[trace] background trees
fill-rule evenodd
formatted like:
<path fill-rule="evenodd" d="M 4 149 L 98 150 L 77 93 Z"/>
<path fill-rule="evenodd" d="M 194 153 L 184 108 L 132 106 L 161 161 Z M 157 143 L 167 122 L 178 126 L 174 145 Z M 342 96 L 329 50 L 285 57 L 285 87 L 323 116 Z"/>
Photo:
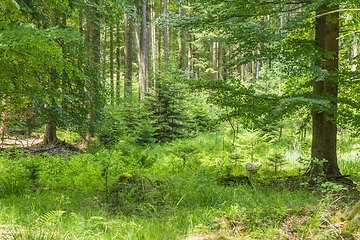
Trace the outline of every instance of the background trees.
<path fill-rule="evenodd" d="M 88 143 L 94 134 L 110 130 L 105 128 L 105 119 L 110 119 L 107 126 L 118 134 L 145 132 L 144 120 L 150 135 L 160 140 L 168 140 L 180 136 L 182 131 L 191 132 L 192 124 L 200 124 L 191 113 L 199 103 L 201 94 L 188 91 L 187 87 L 209 91 L 211 105 L 221 108 L 220 120 L 242 119 L 244 126 L 258 126 L 265 123 L 280 126 L 290 115 L 300 113 L 305 121 L 298 129 L 303 129 L 312 115 L 312 158 L 328 160 L 324 165 L 312 164 L 310 173 L 317 174 L 324 171 L 329 175 L 339 175 L 336 154 L 337 125 L 341 124 L 354 127 L 358 127 L 358 71 L 356 66 L 357 54 L 357 13 L 353 11 L 341 11 L 346 7 L 357 8 L 357 1 L 350 4 L 336 1 L 286 1 L 272 2 L 254 1 L 250 3 L 239 0 L 230 2 L 202 1 L 108 1 L 83 1 L 79 0 L 51 2 L 18 0 L 1 3 L 2 14 L 0 44 L 3 81 L 1 95 L 4 109 L 31 106 L 31 112 L 42 124 L 46 124 L 44 140 L 50 143 L 56 141 L 56 129 L 73 129 L 80 133 Z M 99 70 L 102 62 L 102 74 Z"/>

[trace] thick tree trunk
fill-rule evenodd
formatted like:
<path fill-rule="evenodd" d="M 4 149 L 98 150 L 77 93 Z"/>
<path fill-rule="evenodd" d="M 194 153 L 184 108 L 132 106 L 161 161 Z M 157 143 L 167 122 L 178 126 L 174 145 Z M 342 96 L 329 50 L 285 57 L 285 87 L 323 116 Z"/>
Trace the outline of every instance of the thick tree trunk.
<path fill-rule="evenodd" d="M 337 111 L 337 107 L 338 85 L 337 81 L 338 63 L 338 58 L 339 46 L 338 42 L 339 32 L 339 12 L 330 14 L 327 18 L 326 26 L 325 49 L 325 53 L 331 53 L 331 57 L 327 54 L 325 60 L 325 68 L 329 73 L 329 74 L 324 83 L 324 91 L 327 95 L 332 97 L 331 105 L 332 104 L 331 114 L 326 114 L 324 118 L 323 145 L 323 156 L 327 161 L 324 165 L 326 175 L 341 175 L 338 165 L 337 158 L 337 124 L 336 126 L 337 120 L 336 116 Z M 337 7 L 333 7 L 328 11 L 338 10 L 340 6 L 335 6 Z"/>
<path fill-rule="evenodd" d="M 311 157 L 312 159 L 323 160 L 323 135 L 324 113 L 320 109 L 312 108 L 312 140 Z M 320 50 L 323 58 L 325 47 L 325 36 L 326 20 L 326 16 L 324 16 L 316 19 L 315 35 L 315 39 L 316 45 Z M 321 96 L 324 90 L 324 82 L 316 79 L 313 84 L 313 94 L 315 98 Z M 312 161 L 310 168 L 310 176 L 315 176 L 322 173 L 323 169 L 322 165 L 316 162 Z M 319 8 L 317 13 L 324 13 L 326 6 L 324 5 Z M 323 68 L 322 62 L 320 59 L 316 64 L 316 65 Z"/>
<path fill-rule="evenodd" d="M 312 146 L 312 159 L 316 159 L 321 160 L 325 159 L 327 162 L 321 165 L 313 161 L 310 166 L 310 175 L 317 175 L 325 171 L 325 175 L 341 175 L 338 167 L 336 149 L 336 139 L 337 135 L 336 120 L 337 105 L 336 100 L 338 92 L 337 80 L 338 62 L 338 41 L 337 39 L 339 35 L 339 12 L 317 18 L 315 34 L 315 38 L 317 46 L 321 51 L 322 57 L 325 61 L 323 64 L 320 59 L 316 64 L 328 71 L 325 81 L 315 81 L 313 85 L 313 93 L 315 97 L 319 97 L 324 94 L 331 98 L 332 107 L 329 111 L 333 114 L 324 114 L 324 112 L 319 109 L 313 108 Z M 329 9 L 323 4 L 318 10 L 318 13 L 322 13 L 331 10 L 338 9 L 338 7 Z M 325 57 L 331 55 L 329 58 Z M 330 53 L 325 55 L 325 53 Z"/>
<path fill-rule="evenodd" d="M 54 123 L 48 123 L 50 124 L 46 124 L 45 127 L 43 142 L 45 144 L 54 144 L 56 143 L 58 139 L 57 140 L 56 129 L 56 124 Z"/>

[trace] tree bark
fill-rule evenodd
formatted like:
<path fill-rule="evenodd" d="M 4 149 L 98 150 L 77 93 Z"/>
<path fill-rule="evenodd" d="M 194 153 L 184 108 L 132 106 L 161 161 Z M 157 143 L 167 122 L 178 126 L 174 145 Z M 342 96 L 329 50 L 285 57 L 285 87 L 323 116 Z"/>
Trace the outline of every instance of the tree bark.
<path fill-rule="evenodd" d="M 325 48 L 325 52 L 332 55 L 326 54 L 325 61 L 325 68 L 329 74 L 324 83 L 324 93 L 332 97 L 331 104 L 331 113 L 325 115 L 324 119 L 323 144 L 323 157 L 328 161 L 324 163 L 325 172 L 327 176 L 332 175 L 341 175 L 338 165 L 337 158 L 337 115 L 337 107 L 338 85 L 337 81 L 339 46 L 338 42 L 339 32 L 339 12 L 334 13 L 330 14 L 327 17 L 326 27 Z M 339 9 L 339 6 L 335 6 L 328 9 L 330 11 Z"/>
<path fill-rule="evenodd" d="M 113 104 L 114 100 L 114 58 L 113 37 L 113 27 L 111 22 L 110 31 L 110 65 L 110 88 L 111 104 Z"/>
<path fill-rule="evenodd" d="M 168 49 L 168 42 L 169 44 L 168 37 L 168 29 L 167 25 L 165 25 L 164 30 L 164 55 L 165 69 L 163 70 L 167 71 L 168 63 L 169 59 L 168 54 L 169 50 Z M 163 11 L 164 16 L 166 19 L 167 13 L 167 0 L 164 0 Z"/>
<path fill-rule="evenodd" d="M 91 0 L 91 4 L 89 13 L 89 37 L 90 43 L 89 47 L 91 59 L 91 66 L 92 70 L 96 76 L 100 76 L 100 27 L 99 29 L 100 23 L 100 19 L 99 12 L 97 8 L 98 4 L 98 0 Z M 85 146 L 88 146 L 91 138 L 94 136 L 95 129 L 93 124 L 96 120 L 96 116 L 94 112 L 95 106 L 98 101 L 98 84 L 97 80 L 94 76 L 90 81 L 90 87 L 87 89 L 92 99 L 89 104 L 89 110 L 90 108 L 89 116 L 89 120 L 88 129 L 85 141 Z"/>
<path fill-rule="evenodd" d="M 120 29 L 119 24 L 117 24 L 116 31 L 116 40 L 117 38 L 116 45 L 116 102 L 118 105 L 120 98 Z"/>
<path fill-rule="evenodd" d="M 192 72 L 192 36 L 190 31 L 188 31 L 188 71 L 191 72 Z M 189 18 L 191 17 L 191 13 L 190 8 L 188 12 L 188 16 Z M 189 1 L 188 6 L 191 7 L 191 3 Z"/>
<path fill-rule="evenodd" d="M 125 70 L 124 85 L 124 98 L 127 102 L 131 103 L 132 93 L 132 47 L 133 31 L 133 27 L 132 20 L 127 17 L 129 16 L 125 14 L 124 19 L 124 66 Z"/>
<path fill-rule="evenodd" d="M 158 64 L 160 70 L 161 62 L 161 29 L 159 28 L 158 44 Z M 164 0 L 160 0 L 160 4 L 159 13 L 160 11 L 159 19 L 161 19 L 162 7 L 162 1 Z"/>
<path fill-rule="evenodd" d="M 152 24 L 151 26 L 151 30 L 152 48 L 152 56 L 153 70 L 152 68 L 153 74 L 153 90 L 155 94 L 156 86 L 156 28 L 155 24 Z M 154 0 L 151 0 L 151 20 L 152 22 L 155 18 L 154 4 Z"/>
<path fill-rule="evenodd" d="M 320 49 L 322 55 L 321 58 L 325 60 L 324 64 L 320 59 L 316 64 L 323 69 L 327 70 L 327 74 L 324 81 L 315 80 L 313 86 L 313 95 L 319 99 L 323 96 L 331 97 L 331 106 L 330 113 L 324 114 L 323 110 L 313 108 L 312 149 L 312 159 L 316 159 L 320 160 L 324 159 L 327 161 L 322 165 L 313 161 L 310 166 L 310 175 L 318 175 L 325 171 L 325 175 L 341 175 L 338 167 L 336 149 L 336 139 L 337 135 L 336 120 L 337 105 L 336 100 L 338 93 L 337 77 L 338 65 L 338 47 L 339 25 L 339 13 L 337 12 L 316 19 L 315 39 L 317 47 Z M 338 9 L 338 6 L 329 9 L 326 5 L 322 5 L 318 10 L 318 14 Z"/>
<path fill-rule="evenodd" d="M 186 68 L 186 62 L 185 64 L 186 56 L 186 42 L 185 31 L 183 30 L 182 29 L 180 38 L 181 40 L 181 48 L 180 65 L 180 69 L 184 71 Z M 186 9 L 184 8 L 182 8 L 182 17 L 185 17 L 186 15 Z"/>
<path fill-rule="evenodd" d="M 146 17 L 146 5 L 147 1 L 143 0 L 142 2 L 141 9 L 141 14 L 142 18 L 141 25 L 140 48 L 140 53 L 139 74 L 140 101 L 145 99 L 146 85 L 146 39 L 147 33 L 146 28 L 147 30 Z"/>
<path fill-rule="evenodd" d="M 106 24 L 106 20 L 105 16 L 103 20 L 104 22 L 104 30 L 103 28 L 104 34 L 103 51 L 103 79 L 102 83 L 104 87 L 105 86 L 106 72 L 106 45 L 107 37 Z"/>

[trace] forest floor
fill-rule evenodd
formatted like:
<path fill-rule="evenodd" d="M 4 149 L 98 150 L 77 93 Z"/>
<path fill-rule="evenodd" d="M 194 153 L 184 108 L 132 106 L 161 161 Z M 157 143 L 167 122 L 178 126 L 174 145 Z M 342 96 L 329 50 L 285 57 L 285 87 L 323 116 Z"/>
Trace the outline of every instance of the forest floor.
<path fill-rule="evenodd" d="M 49 169 L 37 175 L 38 184 L 28 183 L 27 188 L 21 186 L 21 194 L 0 194 L 0 239 L 107 239 L 212 240 L 251 239 L 274 240 L 348 239 L 338 234 L 344 233 L 349 222 L 347 218 L 352 206 L 360 200 L 360 194 L 357 185 L 348 178 L 335 178 L 326 180 L 327 184 L 305 185 L 306 181 L 300 176 L 278 175 L 270 177 L 260 176 L 249 176 L 249 183 L 229 183 L 219 182 L 219 175 L 211 173 L 211 169 L 203 165 L 203 169 L 189 161 L 185 169 L 182 164 L 171 163 L 170 168 L 159 167 L 152 169 L 134 169 L 139 176 L 159 175 L 155 178 L 149 177 L 154 184 L 154 190 L 146 192 L 143 185 L 138 186 L 132 182 L 122 184 L 121 192 L 106 194 L 103 188 L 107 171 L 117 173 L 130 170 L 109 170 L 101 165 L 107 161 L 113 161 L 110 167 L 116 167 L 125 163 L 123 154 L 128 153 L 133 162 L 136 158 L 146 161 L 142 150 L 138 154 L 133 147 L 132 152 L 126 147 L 120 151 L 103 151 L 93 155 L 88 153 L 80 154 L 82 150 L 76 146 L 60 141 L 52 145 L 43 145 L 40 138 L 27 139 L 23 137 L 21 144 L 16 144 L 17 149 L 23 150 L 25 156 L 48 154 L 43 163 L 49 164 Z M 351 239 L 360 239 L 360 232 L 354 232 Z M 23 179 L 27 170 L 25 169 L 18 179 Z M 158 180 L 161 170 L 164 177 Z M 6 189 L 0 185 L 0 193 Z M 42 157 L 33 160 L 41 161 Z"/>

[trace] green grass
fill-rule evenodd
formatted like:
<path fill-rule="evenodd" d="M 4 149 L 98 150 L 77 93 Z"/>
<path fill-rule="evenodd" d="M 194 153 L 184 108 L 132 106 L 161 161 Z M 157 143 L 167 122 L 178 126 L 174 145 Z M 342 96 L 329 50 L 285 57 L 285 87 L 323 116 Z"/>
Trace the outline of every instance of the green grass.
<path fill-rule="evenodd" d="M 122 144 L 111 150 L 101 150 L 94 154 L 80 154 L 67 157 L 56 156 L 52 157 L 14 158 L 7 155 L 0 156 L 0 193 L 0 233 L 6 231 L 17 239 L 185 239 L 192 236 L 209 235 L 224 236 L 242 239 L 279 239 L 291 234 L 299 239 L 326 239 L 328 233 L 324 229 L 324 221 L 330 221 L 333 210 L 330 204 L 338 198 L 337 192 L 322 193 L 321 189 L 296 188 L 288 189 L 286 182 L 264 187 L 259 180 L 274 169 L 265 164 L 266 160 L 276 146 L 289 162 L 281 171 L 281 175 L 297 175 L 300 167 L 304 167 L 298 162 L 291 148 L 284 143 L 256 143 L 260 146 L 252 156 L 264 164 L 258 175 L 252 178 L 253 185 L 235 185 L 225 186 L 218 183 L 217 177 L 228 174 L 247 174 L 243 164 L 250 159 L 252 153 L 245 148 L 250 145 L 251 138 L 257 138 L 252 131 L 249 138 L 244 130 L 234 144 L 241 157 L 236 163 L 229 156 L 234 151 L 231 134 L 222 132 L 202 134 L 193 139 L 179 140 L 148 149 Z M 156 186 L 153 191 L 145 193 L 141 187 L 130 188 L 118 195 L 110 194 L 106 197 L 105 189 L 110 189 L 116 178 L 124 172 L 150 178 Z M 343 174 L 359 175 L 356 154 L 344 150 L 339 157 L 339 164 Z M 183 167 L 183 155 L 179 156 L 174 147 L 189 144 L 198 150 L 186 156 L 186 165 Z M 345 213 L 349 211 L 349 198 L 345 197 L 334 206 Z M 26 166 L 32 165 L 40 165 L 36 180 L 29 181 L 30 172 Z M 304 155 L 308 150 L 303 148 Z"/>

